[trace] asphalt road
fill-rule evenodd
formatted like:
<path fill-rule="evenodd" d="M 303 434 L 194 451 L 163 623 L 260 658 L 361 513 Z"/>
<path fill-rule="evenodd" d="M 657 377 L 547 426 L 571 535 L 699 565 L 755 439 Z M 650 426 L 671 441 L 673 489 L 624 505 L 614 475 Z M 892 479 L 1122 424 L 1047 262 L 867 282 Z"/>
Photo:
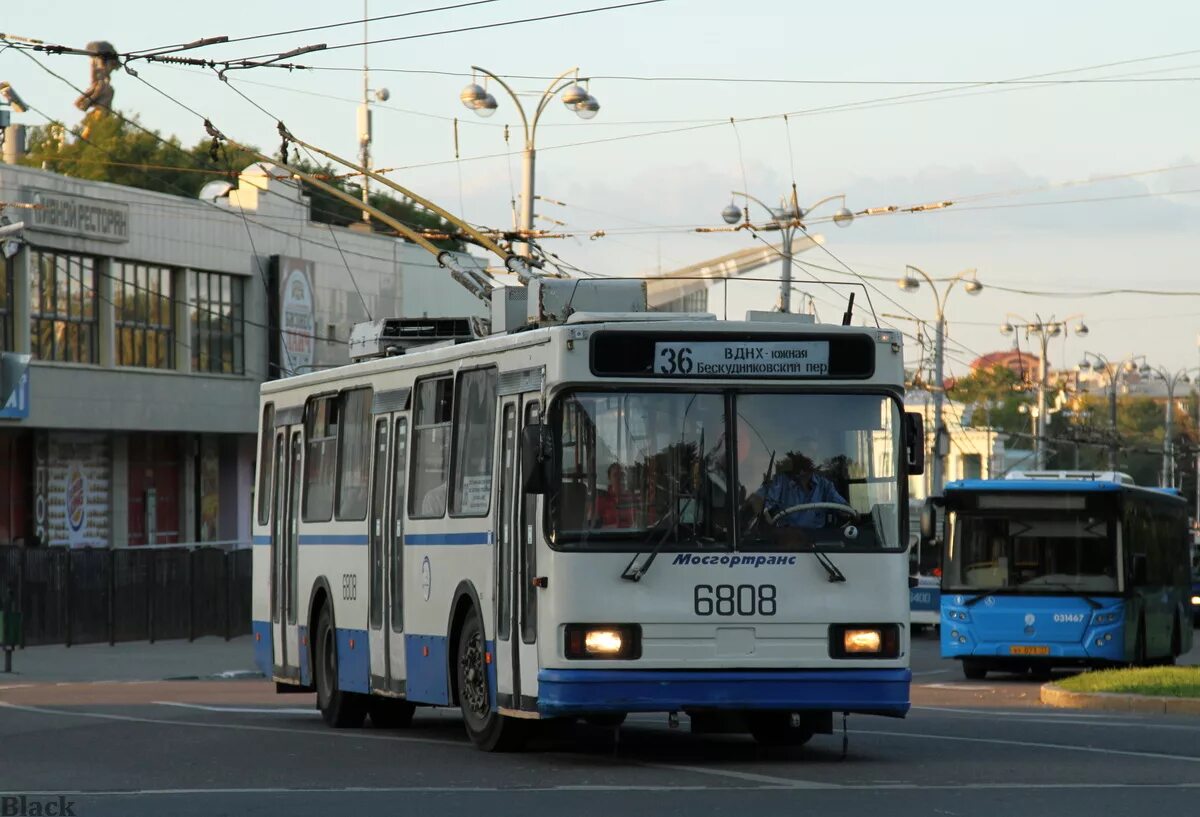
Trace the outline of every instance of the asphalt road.
<path fill-rule="evenodd" d="M 1160 813 L 1193 814 L 1200 799 L 1200 719 L 1047 710 L 1037 702 L 1037 681 L 1013 676 L 965 683 L 954 665 L 939 660 L 935 639 L 927 636 L 914 646 L 914 709 L 905 721 L 859 716 L 850 718 L 847 756 L 842 759 L 842 735 L 816 737 L 806 748 L 763 751 L 746 736 L 691 736 L 686 727 L 670 730 L 664 716 L 633 717 L 619 733 L 582 726 L 546 735 L 524 754 L 484 755 L 469 746 L 454 710 L 420 710 L 410 730 L 329 730 L 321 723 L 309 695 L 279 696 L 262 680 L 0 684 L 0 795 L 52 802 L 61 794 L 79 815 L 151 815 L 509 814 L 560 813 L 575 815 L 855 815 L 1121 815 L 1144 811 L 1148 802 Z"/>

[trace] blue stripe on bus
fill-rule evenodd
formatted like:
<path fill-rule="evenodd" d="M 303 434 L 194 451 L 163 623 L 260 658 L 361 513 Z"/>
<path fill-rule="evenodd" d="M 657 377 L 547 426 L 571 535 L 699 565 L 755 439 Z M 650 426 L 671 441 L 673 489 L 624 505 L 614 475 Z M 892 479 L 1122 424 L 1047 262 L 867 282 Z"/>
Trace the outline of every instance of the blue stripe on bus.
<path fill-rule="evenodd" d="M 304 545 L 366 545 L 369 537 L 365 534 L 301 534 L 299 538 L 299 544 Z"/>
<path fill-rule="evenodd" d="M 252 632 L 254 636 L 253 652 L 255 665 L 264 675 L 269 680 L 273 674 L 273 646 L 271 621 L 253 620 L 252 625 Z"/>
<path fill-rule="evenodd" d="M 338 685 L 339 689 L 350 692 L 369 693 L 369 644 L 367 631 L 362 629 L 336 628 L 337 645 Z"/>
<path fill-rule="evenodd" d="M 470 545 L 492 545 L 493 537 L 492 531 L 482 531 L 480 532 L 442 533 L 422 534 L 405 534 L 404 539 L 405 545 L 414 546 Z"/>
<path fill-rule="evenodd" d="M 538 712 L 548 716 L 595 712 L 637 712 L 674 711 L 692 708 L 741 709 L 804 709 L 901 715 L 908 711 L 911 674 L 907 668 L 771 671 L 574 670 L 544 669 L 538 673 Z"/>
<path fill-rule="evenodd" d="M 252 545 L 270 545 L 270 535 L 256 535 L 252 537 Z"/>

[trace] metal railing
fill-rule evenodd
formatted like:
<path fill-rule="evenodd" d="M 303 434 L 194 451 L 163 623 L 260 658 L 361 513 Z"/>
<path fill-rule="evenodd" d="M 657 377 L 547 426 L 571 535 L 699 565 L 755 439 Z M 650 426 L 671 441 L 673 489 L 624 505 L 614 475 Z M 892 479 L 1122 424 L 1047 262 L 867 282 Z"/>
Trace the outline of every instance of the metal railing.
<path fill-rule="evenodd" d="M 252 552 L 248 549 L 170 547 L 95 549 L 0 547 L 0 608 L 23 613 L 22 647 L 47 644 L 77 644 L 222 636 L 227 639 L 250 632 Z"/>

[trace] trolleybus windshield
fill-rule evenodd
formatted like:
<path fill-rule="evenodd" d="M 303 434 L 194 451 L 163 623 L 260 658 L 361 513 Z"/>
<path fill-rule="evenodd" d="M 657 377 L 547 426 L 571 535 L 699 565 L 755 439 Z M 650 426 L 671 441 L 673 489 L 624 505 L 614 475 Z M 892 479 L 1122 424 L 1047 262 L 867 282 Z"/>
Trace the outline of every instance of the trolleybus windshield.
<path fill-rule="evenodd" d="M 798 550 L 817 547 L 849 551 L 899 548 L 899 408 L 892 397 L 863 394 L 811 394 L 674 391 L 575 392 L 558 401 L 551 417 L 558 436 L 558 477 L 547 502 L 549 532 L 555 547 L 604 550 L 663 545 L 664 549 Z"/>

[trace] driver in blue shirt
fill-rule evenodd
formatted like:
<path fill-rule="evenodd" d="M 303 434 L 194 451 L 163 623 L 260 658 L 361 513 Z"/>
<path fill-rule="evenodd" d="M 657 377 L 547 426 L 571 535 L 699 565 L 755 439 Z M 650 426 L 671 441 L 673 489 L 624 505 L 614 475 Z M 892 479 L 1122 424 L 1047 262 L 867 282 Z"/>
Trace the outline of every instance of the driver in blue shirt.
<path fill-rule="evenodd" d="M 778 465 L 777 474 L 747 499 L 750 511 L 755 516 L 765 508 L 774 514 L 796 505 L 823 502 L 849 504 L 840 494 L 830 480 L 817 473 L 811 459 L 802 453 L 790 452 Z M 775 520 L 775 526 L 813 529 L 825 527 L 827 511 L 823 509 L 809 509 L 790 513 Z"/>

